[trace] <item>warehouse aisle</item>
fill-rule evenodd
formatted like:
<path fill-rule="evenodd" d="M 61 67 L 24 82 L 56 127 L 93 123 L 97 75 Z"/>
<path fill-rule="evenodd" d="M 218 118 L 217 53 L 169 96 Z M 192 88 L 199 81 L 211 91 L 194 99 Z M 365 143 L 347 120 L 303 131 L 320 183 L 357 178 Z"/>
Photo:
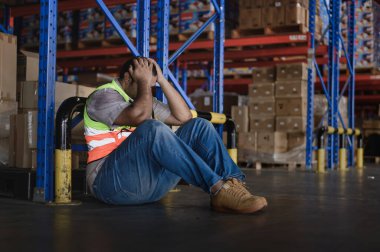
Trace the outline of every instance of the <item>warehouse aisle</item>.
<path fill-rule="evenodd" d="M 249 185 L 256 193 L 267 197 L 270 207 L 263 213 L 248 216 L 223 214 L 213 212 L 208 209 L 208 196 L 196 188 L 188 186 L 180 186 L 180 192 L 170 194 L 158 203 L 141 206 L 127 207 L 113 207 L 102 204 L 90 198 L 84 199 L 82 206 L 72 207 L 49 207 L 32 203 L 0 198 L 0 251 L 151 251 L 256 251 L 288 250 L 293 251 L 380 251 L 380 200 L 378 196 L 380 192 L 380 167 L 369 167 L 361 175 L 356 171 L 346 173 L 344 177 L 335 172 L 321 175 L 301 171 L 289 172 L 282 169 L 246 170 Z"/>

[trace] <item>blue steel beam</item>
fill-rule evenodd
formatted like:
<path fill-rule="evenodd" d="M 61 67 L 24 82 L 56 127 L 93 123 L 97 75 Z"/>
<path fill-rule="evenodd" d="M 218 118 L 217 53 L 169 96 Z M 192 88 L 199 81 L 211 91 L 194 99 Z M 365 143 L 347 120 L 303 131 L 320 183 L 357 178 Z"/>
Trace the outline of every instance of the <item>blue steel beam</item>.
<path fill-rule="evenodd" d="M 181 54 L 187 49 L 190 44 L 196 40 L 199 36 L 207 27 L 210 24 L 216 20 L 218 16 L 217 13 L 214 13 L 197 31 L 193 34 L 192 35 L 176 52 L 173 53 L 169 60 L 169 64 L 173 63 L 179 56 Z M 223 11 L 224 13 L 224 10 Z"/>
<path fill-rule="evenodd" d="M 356 19 L 355 21 L 356 0 L 352 0 L 347 3 L 348 17 L 348 27 L 347 36 L 348 40 L 347 47 L 348 53 L 347 51 L 348 56 L 347 60 L 350 64 L 352 68 L 351 71 L 351 76 L 349 77 L 348 102 L 348 128 L 355 128 L 355 50 L 356 52 L 355 43 L 355 38 L 356 36 L 355 31 Z M 351 145 L 348 151 L 348 166 L 351 167 L 354 165 L 355 145 L 355 140 L 354 136 L 349 136 L 350 141 Z"/>
<path fill-rule="evenodd" d="M 57 23 L 57 1 L 40 0 L 40 29 L 39 64 L 38 108 L 38 121 L 37 144 L 37 156 L 36 187 L 34 190 L 34 195 L 33 200 L 37 202 L 50 202 L 53 198 L 53 181 L 54 159 L 54 126 L 55 104 L 55 89 L 56 67 L 56 45 Z"/>
<path fill-rule="evenodd" d="M 169 79 L 173 84 L 175 88 L 180 94 L 190 109 L 195 109 L 194 105 L 192 103 L 178 82 L 178 81 L 171 72 L 170 70 L 167 71 Z"/>
<path fill-rule="evenodd" d="M 314 124 L 314 82 L 315 84 L 314 75 L 315 49 L 315 24 L 316 4 L 316 0 L 309 0 L 309 26 L 310 40 L 308 58 L 308 70 L 307 103 L 307 115 L 306 138 L 306 158 L 305 163 L 307 169 L 312 169 L 313 140 Z M 324 87 L 323 79 L 322 76 L 318 76 L 321 78 L 322 87 Z"/>
<path fill-rule="evenodd" d="M 330 103 L 328 117 L 328 121 L 329 125 L 335 128 L 338 127 L 338 122 L 337 118 L 338 112 L 339 81 L 339 45 L 340 23 L 340 12 L 341 0 L 334 1 L 330 1 L 331 24 L 329 34 L 329 48 L 328 52 L 329 56 L 329 63 L 328 86 L 330 94 Z M 338 137 L 334 134 L 328 134 L 328 154 L 327 167 L 332 170 L 338 162 Z"/>
<path fill-rule="evenodd" d="M 113 27 L 114 27 L 121 38 L 127 46 L 128 48 L 131 52 L 133 56 L 140 56 L 139 52 L 138 51 L 125 33 L 119 24 L 102 0 L 96 0 L 96 1 L 98 5 L 102 10 L 106 16 L 107 18 L 111 23 Z"/>
<path fill-rule="evenodd" d="M 182 81 L 182 88 L 185 94 L 187 93 L 187 65 L 185 61 L 184 63 L 181 71 Z"/>
<path fill-rule="evenodd" d="M 138 22 L 137 23 L 137 40 L 136 42 L 138 51 L 140 55 L 145 57 L 149 57 L 149 44 L 150 22 L 150 0 L 138 0 L 137 4 L 138 9 L 137 18 Z"/>
<path fill-rule="evenodd" d="M 214 65 L 213 78 L 214 82 L 213 103 L 213 108 L 214 112 L 223 113 L 224 108 L 223 107 L 224 83 L 223 85 L 224 78 L 223 80 L 224 74 L 224 42 L 225 36 L 224 38 L 225 28 L 225 10 L 224 8 L 225 4 L 225 0 L 217 0 L 217 4 L 220 8 L 220 12 L 218 16 L 215 20 L 214 52 Z M 222 138 L 223 126 L 221 125 L 215 126 Z"/>
<path fill-rule="evenodd" d="M 169 64 L 168 60 L 169 54 L 168 50 L 169 46 L 169 30 L 170 0 L 158 0 L 158 7 L 157 38 L 157 62 L 161 68 L 164 76 L 167 80 L 169 73 L 169 67 L 168 69 Z M 160 86 L 156 86 L 156 95 L 157 99 L 162 101 L 166 103 L 166 99 Z"/>

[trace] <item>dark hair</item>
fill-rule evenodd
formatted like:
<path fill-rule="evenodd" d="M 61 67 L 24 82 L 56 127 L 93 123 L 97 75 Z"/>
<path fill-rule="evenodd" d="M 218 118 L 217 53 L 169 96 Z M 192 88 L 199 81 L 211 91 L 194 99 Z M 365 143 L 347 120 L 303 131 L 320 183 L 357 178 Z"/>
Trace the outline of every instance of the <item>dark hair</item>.
<path fill-rule="evenodd" d="M 126 72 L 128 72 L 130 66 L 132 65 L 133 59 L 137 58 L 138 57 L 134 57 L 129 59 L 121 66 L 121 67 L 119 71 L 119 79 L 122 80 L 124 79 L 124 76 Z"/>
<path fill-rule="evenodd" d="M 133 60 L 137 58 L 145 58 L 143 57 L 133 57 L 129 59 L 121 66 L 121 67 L 119 71 L 119 79 L 122 80 L 124 79 L 124 76 L 126 72 L 128 72 L 130 66 L 132 65 L 133 68 Z M 153 75 L 156 76 L 157 74 L 157 72 L 154 66 L 153 71 Z"/>

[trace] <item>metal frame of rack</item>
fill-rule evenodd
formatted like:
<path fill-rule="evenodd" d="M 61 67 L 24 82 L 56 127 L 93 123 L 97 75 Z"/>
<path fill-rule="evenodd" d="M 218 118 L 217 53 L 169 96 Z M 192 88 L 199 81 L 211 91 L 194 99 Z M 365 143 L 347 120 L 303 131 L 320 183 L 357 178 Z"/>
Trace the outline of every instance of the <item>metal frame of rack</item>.
<path fill-rule="evenodd" d="M 312 156 L 315 149 L 313 145 L 314 137 L 314 87 L 316 82 L 314 76 L 315 72 L 320 83 L 328 104 L 327 118 L 328 116 L 328 125 L 337 128 L 339 121 L 343 128 L 355 128 L 355 116 L 354 112 L 355 106 L 355 61 L 354 57 L 355 47 L 355 16 L 356 0 L 347 1 L 348 6 L 347 10 L 348 22 L 348 42 L 346 47 L 340 30 L 341 14 L 341 0 L 332 1 L 328 4 L 326 0 L 323 1 L 323 5 L 319 8 L 326 8 L 329 14 L 328 37 L 328 76 L 327 83 L 318 67 L 315 55 L 316 45 L 314 36 L 315 26 L 316 0 L 309 0 L 309 30 L 311 38 L 309 47 L 308 70 L 308 87 L 307 110 L 306 149 L 306 168 L 312 169 Z M 339 140 L 337 135 L 332 134 L 328 136 L 327 151 L 328 155 L 327 164 L 327 169 L 334 169 L 338 163 Z M 340 76 L 339 65 L 341 48 L 344 53 L 347 66 L 348 76 L 345 83 L 341 89 L 340 83 Z M 339 110 L 339 101 L 348 90 L 348 125 L 345 125 Z M 347 136 L 348 160 L 348 167 L 353 166 L 354 162 L 354 149 L 355 151 L 354 138 L 351 136 Z"/>
<path fill-rule="evenodd" d="M 49 126 L 54 124 L 52 113 L 54 109 L 54 99 L 51 95 L 54 90 L 55 76 L 55 56 L 62 58 L 124 54 L 149 56 L 150 52 L 156 51 L 158 62 L 162 68 L 164 73 L 173 83 L 175 87 L 185 99 L 190 108 L 194 108 L 184 91 L 192 85 L 186 81 L 186 70 L 193 66 L 186 61 L 214 61 L 213 73 L 208 76 L 210 86 L 214 95 L 214 111 L 223 112 L 223 83 L 233 83 L 228 80 L 223 81 L 223 58 L 235 60 L 247 57 L 270 57 L 281 56 L 308 55 L 308 81 L 306 167 L 311 168 L 312 162 L 314 126 L 313 117 L 313 103 L 315 87 L 321 88 L 324 92 L 329 104 L 329 108 L 327 113 L 329 125 L 336 126 L 341 118 L 338 106 L 340 98 L 343 93 L 348 92 L 348 127 L 353 128 L 355 124 L 354 112 L 355 108 L 355 80 L 359 83 L 366 83 L 359 86 L 369 89 L 377 87 L 380 79 L 376 76 L 355 75 L 354 62 L 355 15 L 356 0 L 349 1 L 348 16 L 348 45 L 345 49 L 340 30 L 340 6 L 342 1 L 330 1 L 329 6 L 320 6 L 329 10 L 330 24 L 328 29 L 329 39 L 329 45 L 327 49 L 323 46 L 318 46 L 315 42 L 315 24 L 316 0 L 309 0 L 309 37 L 305 35 L 276 35 L 251 38 L 228 39 L 224 42 L 224 0 L 210 0 L 216 11 L 201 29 L 195 33 L 184 43 L 169 43 L 168 36 L 169 0 L 159 0 L 159 23 L 157 48 L 149 48 L 149 36 L 150 0 L 138 0 L 138 20 L 137 49 L 120 28 L 104 3 L 111 5 L 135 2 L 130 0 L 84 0 L 79 3 L 69 1 L 61 2 L 57 8 L 57 1 L 49 0 L 42 0 L 40 5 L 12 7 L 12 15 L 16 17 L 36 13 L 40 8 L 41 22 L 40 47 L 39 111 L 38 146 L 37 197 L 36 198 L 46 202 L 52 200 L 52 180 L 51 176 L 53 169 L 53 129 Z M 55 36 L 51 36 L 52 32 L 57 27 L 53 17 L 57 15 L 57 9 L 61 11 L 94 7 L 94 1 L 102 9 L 128 47 L 103 48 L 56 52 L 55 41 Z M 240 52 L 238 51 L 228 52 L 224 55 L 223 47 L 281 44 L 287 43 L 293 44 L 309 42 L 309 47 L 298 47 L 283 49 L 263 49 Z M 169 68 L 186 49 L 194 50 L 214 47 L 214 53 L 194 53 L 181 56 L 181 64 L 175 63 L 181 67 L 182 78 L 180 86 L 178 79 L 178 68 L 172 73 Z M 337 163 L 338 139 L 332 135 L 328 142 L 327 150 L 329 154 L 328 168 L 333 169 Z M 193 42 L 207 25 L 215 23 L 215 32 L 214 41 L 201 41 Z M 339 75 L 339 52 L 341 45 L 345 54 L 348 72 L 347 77 Z M 354 139 L 348 136 L 348 165 L 353 166 Z M 252 64 L 256 66 L 261 66 L 261 62 L 254 63 L 239 61 L 225 64 L 230 67 L 242 67 Z M 323 64 L 329 64 L 329 74 L 327 78 L 323 78 L 322 73 L 317 66 Z M 111 63 L 122 64 L 117 59 L 107 60 L 95 60 L 90 63 L 104 64 Z M 235 79 L 233 84 L 240 85 L 246 85 L 250 79 Z M 65 62 L 63 67 L 69 67 L 78 60 Z M 158 97 L 164 101 L 163 96 L 158 87 Z M 320 56 L 324 54 L 328 54 L 327 59 Z M 343 89 L 339 84 L 343 82 Z M 356 98 L 364 99 L 362 96 Z"/>

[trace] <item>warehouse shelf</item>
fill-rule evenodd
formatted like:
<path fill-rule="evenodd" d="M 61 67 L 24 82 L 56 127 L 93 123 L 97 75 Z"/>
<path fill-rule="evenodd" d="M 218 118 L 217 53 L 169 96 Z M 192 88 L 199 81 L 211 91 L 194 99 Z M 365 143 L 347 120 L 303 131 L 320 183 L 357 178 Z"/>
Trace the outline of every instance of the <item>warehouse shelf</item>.
<path fill-rule="evenodd" d="M 314 40 L 316 0 L 310 0 L 309 7 L 309 34 L 287 34 L 228 39 L 224 40 L 224 23 L 214 21 L 220 19 L 224 19 L 224 8 L 217 7 L 215 14 L 210 22 L 215 22 L 216 26 L 215 40 L 193 41 L 191 36 L 190 43 L 176 42 L 169 43 L 168 23 L 169 13 L 169 0 L 160 0 L 159 27 L 157 45 L 149 45 L 149 12 L 143 8 L 139 8 L 138 48 L 134 47 L 131 42 L 121 29 L 117 31 L 128 46 L 104 47 L 75 50 L 63 50 L 56 52 L 55 39 L 47 34 L 53 34 L 51 28 L 57 25 L 53 17 L 57 10 L 62 11 L 83 9 L 98 6 L 106 12 L 105 4 L 109 6 L 118 4 L 133 3 L 137 2 L 130 0 L 105 0 L 63 1 L 41 0 L 41 4 L 12 7 L 11 12 L 12 17 L 25 16 L 41 12 L 41 43 L 40 51 L 41 67 L 40 94 L 44 99 L 39 100 L 43 128 L 38 130 L 44 142 L 39 142 L 39 161 L 44 166 L 38 170 L 38 188 L 50 190 L 52 164 L 48 157 L 53 140 L 51 130 L 48 125 L 54 125 L 51 113 L 51 103 L 55 103 L 48 96 L 54 88 L 55 64 L 57 58 L 57 66 L 68 69 L 72 68 L 111 67 L 120 66 L 128 55 L 156 55 L 165 75 L 178 87 L 178 82 L 168 68 L 169 62 L 169 52 L 180 50 L 179 62 L 187 62 L 189 69 L 195 69 L 201 65 L 203 61 L 214 61 L 216 66 L 213 73 L 216 90 L 212 90 L 215 95 L 214 104 L 215 111 L 222 112 L 223 104 L 223 89 L 229 91 L 234 89 L 246 93 L 247 85 L 253 82 L 251 78 L 241 77 L 223 80 L 222 68 L 267 66 L 279 62 L 309 62 L 308 101 L 307 154 L 306 162 L 307 168 L 311 168 L 313 135 L 313 106 L 314 88 L 320 89 L 322 81 L 317 79 L 314 84 L 313 74 L 318 68 L 313 69 L 312 63 L 316 66 L 324 64 L 328 65 L 329 73 L 327 78 L 322 78 L 328 90 L 326 97 L 330 97 L 331 103 L 329 110 L 329 124 L 335 127 L 337 123 L 336 116 L 338 112 L 336 101 L 341 91 L 339 83 L 347 83 L 347 76 L 339 76 L 338 62 L 351 64 L 350 71 L 353 78 L 348 78 L 349 92 L 349 127 L 355 127 L 354 113 L 356 100 L 362 102 L 367 95 L 360 95 L 355 98 L 355 80 L 357 90 L 370 90 L 371 86 L 380 86 L 380 77 L 362 74 L 355 75 L 353 65 L 353 40 L 355 33 L 353 28 L 349 33 L 350 43 L 347 49 L 349 56 L 341 58 L 337 55 L 339 40 L 339 24 L 341 17 L 339 12 L 341 1 L 330 1 L 329 11 L 330 15 L 330 23 L 329 30 L 330 40 L 328 46 L 316 45 Z M 328 147 L 329 151 L 328 167 L 332 169 L 336 163 L 337 144 L 338 139 L 333 136 L 329 137 Z M 188 82 L 188 92 L 196 87 L 204 85 L 206 79 L 194 79 L 190 78 Z M 355 2 L 350 2 L 349 25 L 354 25 L 355 17 L 352 12 L 357 7 Z M 353 138 L 349 150 L 349 165 L 353 164 Z M 149 10 L 148 0 L 138 0 L 139 7 L 145 6 Z M 214 0 L 213 5 L 224 6 L 224 0 Z M 372 94 L 370 100 L 374 101 L 379 97 Z M 51 198 L 51 194 L 43 196 L 47 199 Z M 298 59 L 293 59 L 294 56 L 303 56 Z M 117 25 L 115 19 L 113 25 Z M 181 49 L 187 49 L 186 53 Z"/>

